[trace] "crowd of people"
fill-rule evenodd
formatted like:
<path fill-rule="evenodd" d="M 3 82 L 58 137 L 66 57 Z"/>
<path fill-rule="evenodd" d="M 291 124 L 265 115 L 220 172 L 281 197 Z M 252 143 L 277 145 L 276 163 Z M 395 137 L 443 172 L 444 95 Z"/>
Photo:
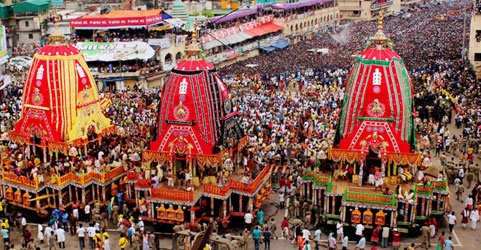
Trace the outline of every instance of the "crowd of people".
<path fill-rule="evenodd" d="M 279 169 L 292 169 L 281 174 L 298 176 L 301 167 L 309 167 L 319 163 L 326 153 L 326 149 L 333 140 L 344 98 L 345 80 L 354 61 L 352 55 L 360 53 L 369 37 L 375 33 L 377 26 L 375 22 L 357 22 L 341 27 L 331 33 L 318 34 L 313 38 L 277 51 L 266 53 L 218 70 L 229 85 L 238 110 L 241 115 L 239 122 L 257 149 L 244 154 L 242 162 L 244 167 L 254 164 L 263 165 L 271 162 L 278 165 Z M 384 30 L 393 43 L 393 49 L 403 57 L 415 87 L 415 102 L 417 110 L 417 130 L 429 140 L 428 148 L 463 155 L 472 147 L 478 148 L 478 141 L 481 134 L 481 88 L 471 69 L 461 57 L 463 26 L 463 15 L 450 16 L 444 20 L 438 18 L 440 14 L 464 8 L 465 4 L 462 0 L 416 11 L 409 18 L 391 17 L 385 19 Z M 156 91 L 136 89 L 109 93 L 113 104 L 105 110 L 105 114 L 123 131 L 123 136 L 104 140 L 101 146 L 89 152 L 89 156 L 96 161 L 109 162 L 117 161 L 128 164 L 127 160 L 135 153 L 139 154 L 149 147 L 149 141 L 156 136 L 156 110 L 159 100 Z M 19 81 L 0 91 L 1 124 L 2 134 L 11 130 L 15 121 L 19 119 L 21 104 L 23 81 Z M 25 154 L 25 147 L 5 140 L 1 151 L 16 160 L 19 154 Z M 136 219 L 129 224 L 115 223 L 123 227 L 122 247 L 124 240 L 135 239 L 135 232 L 129 234 L 129 228 L 140 222 Z M 445 125 L 455 118 L 464 132 L 459 135 L 449 134 Z M 272 233 L 272 226 L 255 229 L 254 238 Z M 330 48 L 327 54 L 308 52 L 309 48 Z M 308 241 L 295 238 L 304 247 Z M 109 237 L 97 229 L 103 240 Z M 138 243 L 146 234 L 138 234 Z M 331 171 L 332 166 L 319 166 Z M 71 167 L 82 163 L 71 162 Z M 26 171 L 14 171 L 20 175 Z M 292 189 L 280 192 L 292 193 Z M 339 239 L 343 245 L 344 236 Z M 53 162 L 49 166 L 59 166 Z M 70 171 L 80 171 L 75 167 Z M 131 214 L 123 214 L 129 219 Z M 250 64 L 257 67 L 246 67 Z M 18 169 L 22 166 L 12 166 Z M 138 218 L 136 213 L 132 218 Z"/>

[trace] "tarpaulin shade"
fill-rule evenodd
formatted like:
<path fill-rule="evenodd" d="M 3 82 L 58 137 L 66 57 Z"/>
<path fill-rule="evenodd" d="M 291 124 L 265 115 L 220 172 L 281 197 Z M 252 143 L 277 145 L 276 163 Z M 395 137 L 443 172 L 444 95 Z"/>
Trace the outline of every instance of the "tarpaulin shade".
<path fill-rule="evenodd" d="M 273 45 L 274 47 L 282 49 L 286 47 L 290 44 L 288 40 L 280 40 L 282 41 L 278 41 Z"/>
<path fill-rule="evenodd" d="M 266 23 L 249 30 L 246 30 L 245 33 L 253 37 L 257 36 L 261 36 L 266 34 L 275 32 L 283 29 L 283 27 L 275 24 L 273 23 Z"/>
<path fill-rule="evenodd" d="M 42 12 L 47 10 L 50 9 L 50 2 L 45 0 L 29 0 L 31 1 L 26 1 L 22 2 L 12 5 L 12 9 L 14 13 L 36 12 Z"/>
<path fill-rule="evenodd" d="M 278 4 L 274 4 L 272 7 L 272 9 L 283 9 L 283 10 L 296 8 L 296 9 L 298 8 L 310 6 L 320 3 L 332 2 L 334 0 L 311 0 L 313 1 L 308 1 L 295 3 L 291 4 L 282 4 L 284 5 Z"/>
<path fill-rule="evenodd" d="M 270 46 L 261 48 L 259 49 L 263 50 L 267 52 L 270 52 L 276 49 L 276 47 Z"/>

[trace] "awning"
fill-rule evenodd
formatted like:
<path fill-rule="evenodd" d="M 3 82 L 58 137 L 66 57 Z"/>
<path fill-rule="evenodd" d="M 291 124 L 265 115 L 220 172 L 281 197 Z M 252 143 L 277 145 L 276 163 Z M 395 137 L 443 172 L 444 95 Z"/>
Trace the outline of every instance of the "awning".
<path fill-rule="evenodd" d="M 203 46 L 204 50 L 207 50 L 215 47 L 222 46 L 226 46 L 233 43 L 231 43 L 225 38 L 220 38 L 206 43 L 205 42 Z"/>
<path fill-rule="evenodd" d="M 278 31 L 283 29 L 283 27 L 275 24 L 273 23 L 266 23 L 262 25 L 261 25 L 249 30 L 243 31 L 247 34 L 253 37 L 258 36 L 260 36 Z"/>
<path fill-rule="evenodd" d="M 259 49 L 263 50 L 267 52 L 270 52 L 276 49 L 276 47 L 270 46 L 261 48 Z"/>
<path fill-rule="evenodd" d="M 222 43 L 217 40 L 214 40 L 206 43 L 204 43 L 203 48 L 204 50 L 208 50 L 222 45 Z"/>
<path fill-rule="evenodd" d="M 288 40 L 280 40 L 282 41 L 277 41 L 273 46 L 277 48 L 282 49 L 286 47 L 290 44 Z"/>
<path fill-rule="evenodd" d="M 226 39 L 228 42 L 228 44 L 235 44 L 246 40 L 251 38 L 253 37 L 243 32 L 241 32 L 236 34 L 235 34 L 225 37 L 225 41 Z"/>

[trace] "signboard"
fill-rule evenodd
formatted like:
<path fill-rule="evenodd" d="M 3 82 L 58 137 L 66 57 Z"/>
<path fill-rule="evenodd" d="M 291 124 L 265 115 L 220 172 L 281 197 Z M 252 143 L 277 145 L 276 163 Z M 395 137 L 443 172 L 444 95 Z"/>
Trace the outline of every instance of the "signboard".
<path fill-rule="evenodd" d="M 112 61 L 116 61 L 137 60 L 135 59 L 144 60 L 148 60 L 154 56 L 155 52 L 151 46 L 144 42 L 140 42 L 136 41 L 134 42 L 79 42 L 74 46 L 78 49 L 83 53 L 85 58 L 87 62 L 92 61 L 103 61 L 107 62 Z"/>
<path fill-rule="evenodd" d="M 101 18 L 103 17 L 95 18 L 79 18 L 70 20 L 70 26 L 77 28 L 86 28 L 93 29 L 101 27 L 106 28 L 113 27 L 111 28 L 120 27 L 145 26 L 152 24 L 158 23 L 162 21 L 162 17 L 159 13 L 159 15 L 149 16 L 142 17 L 142 16 L 119 17 L 113 18 Z"/>
<path fill-rule="evenodd" d="M 8 53 L 7 46 L 6 34 L 6 30 L 5 26 L 0 26 L 0 58 L 7 56 L 7 51 Z"/>
<path fill-rule="evenodd" d="M 160 47 L 162 49 L 166 49 L 170 48 L 171 45 L 170 38 L 163 38 L 159 39 L 148 39 L 148 44 L 152 46 Z"/>

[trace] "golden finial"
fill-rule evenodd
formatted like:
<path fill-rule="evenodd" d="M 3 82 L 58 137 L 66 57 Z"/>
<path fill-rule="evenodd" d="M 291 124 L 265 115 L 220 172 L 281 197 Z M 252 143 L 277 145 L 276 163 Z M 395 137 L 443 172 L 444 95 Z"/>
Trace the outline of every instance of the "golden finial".
<path fill-rule="evenodd" d="M 379 47 L 377 48 L 381 48 L 385 45 L 386 45 L 388 39 L 387 38 L 383 31 L 383 16 L 381 12 L 378 17 L 378 30 L 372 39 L 374 43 Z"/>
<path fill-rule="evenodd" d="M 190 57 L 196 57 L 200 55 L 201 50 L 199 46 L 199 43 L 197 39 L 198 35 L 197 24 L 198 23 L 194 22 L 194 28 L 191 39 L 190 43 L 187 47 L 187 56 Z"/>
<path fill-rule="evenodd" d="M 384 18 L 382 13 L 380 13 L 378 17 L 378 30 L 383 30 L 383 18 Z"/>
<path fill-rule="evenodd" d="M 192 41 L 190 42 L 197 42 L 197 24 L 195 21 L 194 24 L 193 28 L 194 28 L 192 36 Z"/>

